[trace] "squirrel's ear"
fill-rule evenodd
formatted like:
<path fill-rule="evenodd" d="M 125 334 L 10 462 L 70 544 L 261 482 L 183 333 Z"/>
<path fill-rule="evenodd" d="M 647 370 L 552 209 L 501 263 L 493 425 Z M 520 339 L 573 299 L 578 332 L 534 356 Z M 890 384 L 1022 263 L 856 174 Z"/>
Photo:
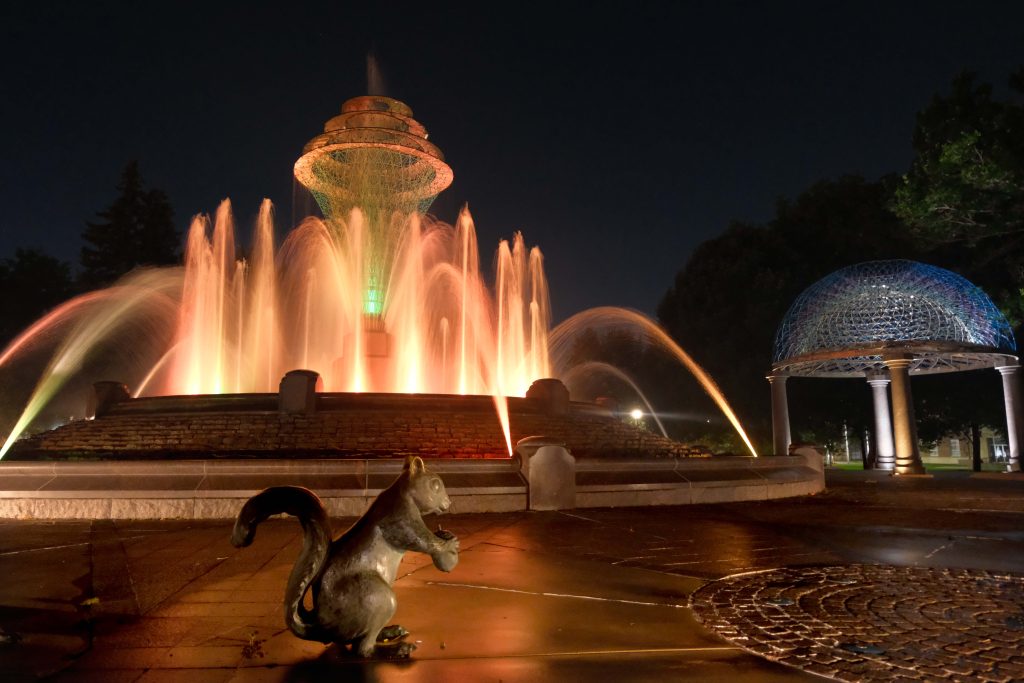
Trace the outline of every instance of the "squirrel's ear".
<path fill-rule="evenodd" d="M 414 474 L 424 469 L 424 464 L 422 458 L 418 456 L 407 456 L 404 466 L 404 470 L 408 470 L 409 472 Z"/>

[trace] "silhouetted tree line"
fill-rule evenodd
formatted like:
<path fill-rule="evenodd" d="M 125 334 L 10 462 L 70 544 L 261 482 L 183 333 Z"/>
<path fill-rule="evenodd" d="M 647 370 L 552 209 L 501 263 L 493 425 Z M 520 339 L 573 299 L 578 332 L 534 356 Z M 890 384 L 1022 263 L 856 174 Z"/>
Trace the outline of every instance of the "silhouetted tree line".
<path fill-rule="evenodd" d="M 78 272 L 73 272 L 71 265 L 36 249 L 18 249 L 13 256 L 0 261 L 0 291 L 12 294 L 0 298 L 0 348 L 47 311 L 76 294 L 108 285 L 137 267 L 176 264 L 180 259 L 180 232 L 175 228 L 171 204 L 163 190 L 145 187 L 137 162 L 131 161 L 123 170 L 117 187 L 118 195 L 109 207 L 99 212 L 95 221 L 89 221 L 81 235 L 85 244 L 81 251 Z"/>
<path fill-rule="evenodd" d="M 776 330 L 791 303 L 807 287 L 840 267 L 876 259 L 905 258 L 926 262 L 958 272 L 985 290 L 1018 331 L 1024 318 L 1024 105 L 1024 72 L 1021 68 L 1010 80 L 1012 98 L 1001 101 L 971 73 L 955 77 L 949 94 L 938 95 L 918 114 L 912 142 L 915 155 L 909 171 L 872 182 L 854 175 L 818 182 L 792 200 L 779 200 L 774 217 L 765 224 L 733 223 L 718 237 L 704 242 L 694 251 L 657 308 L 661 324 L 715 378 L 762 450 L 770 445 L 770 395 L 765 377 L 770 365 Z M 744 450 L 725 423 L 700 387 L 685 371 L 654 356 L 653 351 L 624 351 L 621 341 L 592 335 L 580 339 L 576 356 L 626 366 L 661 410 L 687 418 L 665 422 L 675 437 L 721 444 L 738 453 Z M 988 370 L 913 379 L 920 438 L 931 442 L 945 435 L 968 436 L 977 457 L 981 426 L 1004 427 L 1000 381 L 996 372 Z M 865 380 L 790 379 L 788 385 L 794 438 L 836 447 L 845 436 L 863 451 L 863 436 L 872 426 L 870 395 Z M 608 385 L 606 392 L 629 398 L 628 388 Z"/>

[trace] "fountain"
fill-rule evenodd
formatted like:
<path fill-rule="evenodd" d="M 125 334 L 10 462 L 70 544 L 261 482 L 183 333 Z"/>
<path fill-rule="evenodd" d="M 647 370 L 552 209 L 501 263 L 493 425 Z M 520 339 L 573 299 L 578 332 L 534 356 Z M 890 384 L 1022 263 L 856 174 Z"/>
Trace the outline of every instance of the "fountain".
<path fill-rule="evenodd" d="M 498 244 L 493 294 L 481 272 L 474 223 L 465 207 L 452 227 L 426 214 L 435 196 L 452 182 L 452 171 L 408 106 L 390 97 L 375 95 L 350 98 L 305 147 L 295 166 L 295 179 L 312 193 L 324 217 L 308 217 L 292 230 L 275 254 L 273 208 L 267 199 L 261 206 L 247 259 L 238 252 L 230 203 L 225 199 L 212 219 L 197 215 L 188 231 L 184 268 L 134 272 L 113 288 L 84 295 L 60 307 L 15 339 L 0 356 L 0 370 L 53 337 L 63 339 L 3 447 L 2 456 L 70 379 L 99 354 L 131 353 L 136 362 L 117 370 L 133 389 L 132 396 L 157 412 L 193 405 L 171 397 L 154 404 L 155 397 L 231 396 L 235 406 L 276 391 L 282 375 L 298 367 L 317 371 L 323 396 L 362 395 L 364 405 L 375 394 L 437 396 L 432 405 L 449 405 L 452 397 L 490 396 L 507 454 L 513 453 L 508 398 L 526 396 L 533 380 L 571 372 L 564 361 L 565 349 L 582 326 L 628 325 L 675 356 L 705 387 L 755 456 L 754 449 L 715 383 L 654 322 L 630 310 L 602 308 L 578 314 L 552 330 L 542 252 L 527 246 L 521 234 Z M 620 434 L 590 447 L 611 452 L 628 440 L 631 448 L 676 453 L 682 446 L 657 435 L 635 439 Z M 126 328 L 150 321 L 125 350 Z M 233 436 L 201 447 L 219 451 L 237 440 Z M 534 427 L 555 434 L 561 425 L 547 424 Z M 472 446 L 490 454 L 497 455 L 490 446 Z M 608 415 L 583 406 L 579 411 Z"/>
<path fill-rule="evenodd" d="M 652 321 L 633 310 L 593 308 L 552 327 L 543 256 L 519 235 L 499 243 L 491 287 L 481 272 L 473 218 L 465 208 L 451 226 L 426 214 L 435 195 L 451 183 L 452 172 L 406 104 L 375 95 L 350 99 L 305 148 L 295 167 L 296 180 L 311 191 L 324 216 L 303 219 L 275 250 L 273 206 L 263 201 L 247 255 L 237 248 L 230 202 L 191 222 L 183 267 L 134 271 L 110 288 L 82 295 L 55 308 L 0 351 L 0 379 L 10 389 L 1 401 L 22 390 L 10 378 L 37 363 L 40 370 L 0 451 L 0 518 L 234 518 L 242 502 L 263 487 L 285 484 L 315 487 L 331 515 L 359 515 L 407 457 L 432 458 L 431 468 L 444 476 L 455 512 L 478 512 L 599 506 L 675 504 L 768 498 L 817 492 L 824 486 L 821 465 L 809 456 L 759 459 L 728 404 L 710 377 Z M 754 457 L 711 458 L 710 452 L 628 424 L 602 404 L 572 401 L 564 383 L 600 372 L 633 387 L 652 413 L 651 406 L 625 372 L 600 363 L 574 367 L 567 360 L 577 334 L 592 329 L 627 329 L 687 367 L 732 423 Z M 90 382 L 95 390 L 92 409 L 79 399 Z"/>
<path fill-rule="evenodd" d="M 474 224 L 466 208 L 452 227 L 425 214 L 436 194 L 451 184 L 452 172 L 406 104 L 381 95 L 347 100 L 340 115 L 327 121 L 325 132 L 309 142 L 295 166 L 296 179 L 312 192 L 325 218 L 308 218 L 291 232 L 275 256 L 272 206 L 266 200 L 261 207 L 248 260 L 238 258 L 230 203 L 223 201 L 213 220 L 197 215 L 189 230 L 174 334 L 169 347 L 136 384 L 135 396 L 275 392 L 279 378 L 292 367 L 317 368 L 326 391 L 424 393 L 493 395 L 503 414 L 502 396 L 524 394 L 532 379 L 550 375 L 546 349 L 550 305 L 540 250 L 527 248 L 521 234 L 498 245 L 495 295 L 492 299 L 480 270 Z M 74 328 L 4 447 L 4 452 L 101 338 L 133 306 L 110 291 L 71 302 L 18 337 L 0 359 L 0 366 L 97 298 L 116 303 L 118 314 L 84 337 Z M 140 306 L 167 294 L 160 288 L 140 289 L 132 301 Z"/>

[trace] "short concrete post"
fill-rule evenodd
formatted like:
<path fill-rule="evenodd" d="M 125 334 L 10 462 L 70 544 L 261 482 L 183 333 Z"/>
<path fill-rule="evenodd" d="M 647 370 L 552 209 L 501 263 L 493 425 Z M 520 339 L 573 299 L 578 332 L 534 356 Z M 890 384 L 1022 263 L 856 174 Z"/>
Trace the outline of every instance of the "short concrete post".
<path fill-rule="evenodd" d="M 1020 365 L 1014 364 L 995 368 L 1002 378 L 1009 450 L 1009 454 L 1006 471 L 1011 472 L 1021 471 L 1020 453 L 1021 443 L 1021 430 L 1024 425 L 1021 413 L 1022 408 L 1019 373 Z"/>
<path fill-rule="evenodd" d="M 526 398 L 534 400 L 545 413 L 553 415 L 566 415 L 569 411 L 569 391 L 560 380 L 552 378 L 545 378 L 534 381 L 526 392 Z"/>
<path fill-rule="evenodd" d="M 893 441 L 893 433 L 888 394 L 889 379 L 881 374 L 869 374 L 867 378 L 867 382 L 871 388 L 873 401 L 874 415 L 874 465 L 875 469 L 891 471 L 895 466 L 895 453 Z"/>
<path fill-rule="evenodd" d="M 905 357 L 882 358 L 888 369 L 891 381 L 893 424 L 895 447 L 895 475 L 925 474 L 919 448 L 913 402 L 910 385 L 909 368 L 913 358 Z"/>
<path fill-rule="evenodd" d="M 791 438 L 790 424 L 788 412 L 788 402 L 786 388 L 786 381 L 789 376 L 773 374 L 766 377 L 771 387 L 772 409 L 773 443 L 774 455 L 788 455 Z"/>
<path fill-rule="evenodd" d="M 523 472 L 527 479 L 528 495 L 528 510 L 550 510 L 573 509 L 575 505 L 576 484 L 575 479 L 575 459 L 563 443 L 541 436 L 532 436 L 520 440 L 516 446 L 516 453 L 521 457 Z"/>
<path fill-rule="evenodd" d="M 86 410 L 93 417 L 101 417 L 109 412 L 114 406 L 131 398 L 127 385 L 117 381 L 98 381 L 93 384 L 93 392 Z"/>
<path fill-rule="evenodd" d="M 808 467 L 812 469 L 817 473 L 817 477 L 820 482 L 820 489 L 824 491 L 825 485 L 824 479 L 825 461 L 825 457 L 820 448 L 813 444 L 792 444 L 790 456 L 800 457 L 804 459 Z"/>
<path fill-rule="evenodd" d="M 286 373 L 279 384 L 278 411 L 287 414 L 312 414 L 316 412 L 316 392 L 322 388 L 322 380 L 317 372 L 309 370 L 293 370 Z"/>

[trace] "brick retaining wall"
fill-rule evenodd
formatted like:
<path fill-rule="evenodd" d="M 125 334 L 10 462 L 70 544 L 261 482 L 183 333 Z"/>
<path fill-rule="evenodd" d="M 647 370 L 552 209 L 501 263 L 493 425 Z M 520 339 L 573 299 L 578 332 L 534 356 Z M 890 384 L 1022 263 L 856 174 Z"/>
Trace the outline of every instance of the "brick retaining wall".
<path fill-rule="evenodd" d="M 141 399 L 124 403 L 99 419 L 76 421 L 18 442 L 11 455 L 19 459 L 53 456 L 155 457 L 238 456 L 345 457 L 391 457 L 412 454 L 430 457 L 507 457 L 504 439 L 491 397 L 344 395 L 320 395 L 318 412 L 310 415 L 288 415 L 270 409 L 270 397 L 244 396 L 183 398 Z M 542 435 L 565 442 L 577 457 L 619 455 L 700 456 L 701 450 L 636 428 L 587 404 L 574 404 L 568 415 L 543 414 L 530 399 L 509 399 L 512 444 L 530 435 Z"/>

